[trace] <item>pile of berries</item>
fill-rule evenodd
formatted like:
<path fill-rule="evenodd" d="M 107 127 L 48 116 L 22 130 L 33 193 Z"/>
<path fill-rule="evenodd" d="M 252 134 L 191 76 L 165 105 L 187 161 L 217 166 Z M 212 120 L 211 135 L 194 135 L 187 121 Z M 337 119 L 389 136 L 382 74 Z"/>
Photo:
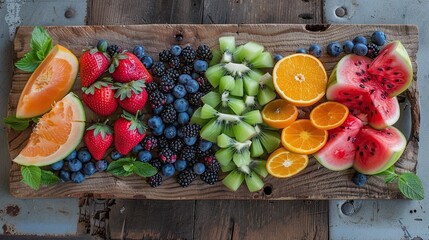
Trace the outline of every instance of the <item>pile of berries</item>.
<path fill-rule="evenodd" d="M 185 187 L 192 183 L 198 176 L 206 183 L 213 184 L 218 181 L 218 174 L 220 167 L 212 149 L 212 143 L 199 138 L 200 125 L 190 123 L 193 112 L 198 108 L 202 106 L 201 97 L 211 90 L 211 86 L 205 77 L 205 72 L 208 67 L 208 62 L 212 57 L 212 53 L 209 47 L 201 44 L 196 51 L 191 45 L 183 47 L 175 45 L 159 53 L 159 61 L 154 63 L 151 69 L 153 76 L 159 79 L 146 85 L 149 93 L 149 104 L 153 112 L 148 121 L 148 127 L 152 130 L 152 135 L 145 138 L 142 144 L 144 150 L 138 154 L 138 160 L 150 163 L 159 170 L 158 174 L 147 179 L 152 188 L 159 186 L 164 178 L 171 177 L 177 174 L 177 180 L 180 185 Z M 157 159 L 152 154 L 153 150 L 158 151 Z"/>

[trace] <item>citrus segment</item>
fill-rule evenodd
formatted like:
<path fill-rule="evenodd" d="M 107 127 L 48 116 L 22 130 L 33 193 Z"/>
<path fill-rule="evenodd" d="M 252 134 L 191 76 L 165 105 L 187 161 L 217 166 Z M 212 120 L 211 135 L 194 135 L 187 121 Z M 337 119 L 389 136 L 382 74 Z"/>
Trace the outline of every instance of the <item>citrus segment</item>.
<path fill-rule="evenodd" d="M 326 143 L 328 136 L 328 132 L 325 130 L 319 129 L 311 124 L 310 120 L 306 119 L 301 119 L 294 122 L 287 127 L 283 129 L 281 137 L 283 146 L 287 149 L 293 152 L 303 154 L 311 154 L 316 152 L 322 148 Z"/>
<path fill-rule="evenodd" d="M 69 93 L 66 97 L 54 105 L 51 111 L 45 114 L 40 118 L 31 135 L 27 144 L 13 161 L 21 165 L 45 166 L 56 162 L 66 157 L 81 141 L 85 128 L 85 113 L 81 102 L 73 93 Z"/>
<path fill-rule="evenodd" d="M 321 104 L 316 107 L 311 111 L 310 116 L 310 120 L 312 124 L 316 127 L 320 129 L 329 130 L 338 127 L 343 124 L 347 117 L 349 113 L 349 109 L 344 105 L 337 102 L 329 101 Z"/>
<path fill-rule="evenodd" d="M 69 92 L 73 85 L 77 75 L 78 67 L 78 61 L 75 55 L 67 49 L 57 44 L 32 74 L 26 84 L 19 100 L 16 113 L 16 118 L 29 118 L 39 116 L 47 112 L 51 109 L 54 102 L 60 100 Z"/>
<path fill-rule="evenodd" d="M 266 105 L 262 111 L 262 116 L 265 123 L 271 127 L 276 128 L 283 128 L 290 125 L 291 123 L 295 121 L 298 115 L 298 108 L 289 103 L 285 100 L 281 99 L 276 100 L 272 101 Z"/>
<path fill-rule="evenodd" d="M 293 176 L 305 169 L 308 164 L 308 157 L 309 156 L 290 152 L 282 147 L 274 151 L 269 157 L 266 166 L 267 170 L 272 176 L 280 178 L 285 178 Z"/>
<path fill-rule="evenodd" d="M 311 55 L 307 54 L 294 54 L 289 56 L 285 57 L 278 61 L 273 70 L 273 82 L 277 92 L 281 97 L 297 106 L 308 106 L 314 104 L 324 96 L 327 82 L 327 73 L 322 63 L 318 59 Z"/>

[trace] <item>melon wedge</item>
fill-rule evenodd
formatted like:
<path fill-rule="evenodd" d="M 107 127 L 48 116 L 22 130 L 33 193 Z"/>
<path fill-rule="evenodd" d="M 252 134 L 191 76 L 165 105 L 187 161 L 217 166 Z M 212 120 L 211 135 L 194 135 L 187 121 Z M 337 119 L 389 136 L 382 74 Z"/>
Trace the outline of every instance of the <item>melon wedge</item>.
<path fill-rule="evenodd" d="M 85 112 L 82 104 L 78 97 L 73 93 L 70 93 L 61 100 L 55 103 L 50 111 L 42 116 L 32 132 L 27 144 L 13 161 L 21 165 L 44 166 L 54 163 L 64 158 L 68 155 L 78 146 L 82 139 L 85 129 Z"/>

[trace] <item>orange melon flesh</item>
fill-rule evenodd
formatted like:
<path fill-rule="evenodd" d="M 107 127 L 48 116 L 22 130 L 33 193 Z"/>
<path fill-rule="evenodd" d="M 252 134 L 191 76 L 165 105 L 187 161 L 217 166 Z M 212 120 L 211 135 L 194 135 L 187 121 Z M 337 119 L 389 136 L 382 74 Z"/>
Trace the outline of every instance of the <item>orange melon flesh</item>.
<path fill-rule="evenodd" d="M 16 113 L 16 118 L 30 118 L 42 115 L 50 110 L 55 102 L 60 100 L 69 92 L 73 85 L 77 75 L 78 69 L 78 60 L 72 52 L 60 45 L 56 45 L 44 60 L 33 73 L 26 84 L 19 100 Z"/>
<path fill-rule="evenodd" d="M 69 93 L 68 95 L 54 105 L 51 111 L 43 115 L 40 119 L 30 136 L 28 143 L 20 153 L 13 161 L 21 165 L 44 166 L 54 163 L 64 158 L 79 145 L 83 136 L 85 129 L 85 114 L 83 106 L 81 102 L 75 94 Z"/>

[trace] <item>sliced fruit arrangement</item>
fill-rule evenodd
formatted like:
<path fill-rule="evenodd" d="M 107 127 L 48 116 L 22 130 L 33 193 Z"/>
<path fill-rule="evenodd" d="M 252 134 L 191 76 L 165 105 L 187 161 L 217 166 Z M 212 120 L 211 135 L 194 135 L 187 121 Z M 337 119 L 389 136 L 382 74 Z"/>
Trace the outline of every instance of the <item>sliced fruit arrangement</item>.
<path fill-rule="evenodd" d="M 308 156 L 291 152 L 282 147 L 273 152 L 268 159 L 266 164 L 267 170 L 272 176 L 281 178 L 285 178 L 293 176 L 305 169 L 308 164 Z"/>

